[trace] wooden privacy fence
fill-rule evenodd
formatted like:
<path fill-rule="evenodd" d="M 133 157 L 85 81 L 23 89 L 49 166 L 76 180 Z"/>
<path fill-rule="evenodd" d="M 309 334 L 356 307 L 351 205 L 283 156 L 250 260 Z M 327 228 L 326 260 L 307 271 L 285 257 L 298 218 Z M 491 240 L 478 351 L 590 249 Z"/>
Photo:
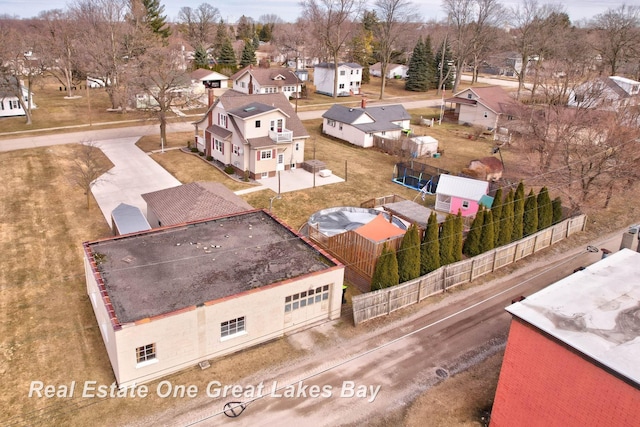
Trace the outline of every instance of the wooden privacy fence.
<path fill-rule="evenodd" d="M 444 266 L 428 274 L 399 285 L 352 297 L 353 318 L 356 325 L 367 320 L 377 317 L 387 315 L 394 311 L 419 302 L 428 297 L 442 292 L 447 289 L 473 280 L 541 250 L 577 232 L 584 230 L 586 223 L 586 215 L 580 215 L 563 221 L 559 223 L 520 240 L 465 260 Z"/>

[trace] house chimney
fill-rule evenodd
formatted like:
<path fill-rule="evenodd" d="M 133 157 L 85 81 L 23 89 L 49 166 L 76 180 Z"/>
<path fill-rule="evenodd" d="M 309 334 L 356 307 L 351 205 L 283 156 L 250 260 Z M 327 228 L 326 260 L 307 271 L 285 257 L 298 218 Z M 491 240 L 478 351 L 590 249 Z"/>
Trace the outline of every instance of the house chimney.
<path fill-rule="evenodd" d="M 208 100 L 208 106 L 209 108 L 212 104 L 213 105 L 215 98 L 214 94 L 214 90 L 212 88 L 208 88 L 207 90 Z"/>
<path fill-rule="evenodd" d="M 367 100 L 366 97 L 362 97 L 361 102 L 361 107 L 362 109 L 366 109 Z"/>

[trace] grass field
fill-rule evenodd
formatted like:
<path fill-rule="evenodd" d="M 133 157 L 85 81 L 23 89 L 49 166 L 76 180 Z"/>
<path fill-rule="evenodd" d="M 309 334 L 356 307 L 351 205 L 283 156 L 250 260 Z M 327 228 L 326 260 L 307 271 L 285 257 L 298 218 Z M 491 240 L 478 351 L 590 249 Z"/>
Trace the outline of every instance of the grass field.
<path fill-rule="evenodd" d="M 0 297 L 0 371 L 3 381 L 0 397 L 0 425 L 100 425 L 106 423 L 120 425 L 176 404 L 174 400 L 150 396 L 144 399 L 82 399 L 77 390 L 74 398 L 28 398 L 29 386 L 33 380 L 55 385 L 96 381 L 100 384 L 111 384 L 113 375 L 85 288 L 81 242 L 109 236 L 110 230 L 95 203 L 87 210 L 85 195 L 68 180 L 74 154 L 73 144 L 35 149 L 0 153 L 0 180 L 5 183 L 0 197 Z M 305 157 L 323 160 L 335 174 L 347 178 L 346 182 L 282 195 L 282 199 L 273 201 L 273 212 L 296 229 L 303 224 L 311 213 L 330 206 L 358 206 L 367 199 L 395 193 L 412 200 L 418 193 L 391 182 L 392 167 L 399 159 L 374 150 L 358 148 L 321 136 L 317 120 L 304 123 L 312 136 L 306 146 Z M 477 410 L 485 407 L 495 385 L 499 364 L 495 360 L 453 383 L 448 382 L 417 401 L 409 408 L 393 416 L 388 425 L 416 425 L 443 401 L 465 401 L 453 414 L 438 419 L 438 425 L 476 425 Z M 216 361 L 210 370 L 188 369 L 169 377 L 176 384 L 194 384 L 202 388 L 212 377 L 228 383 L 272 364 L 279 364 L 302 353 L 284 338 Z M 428 161 L 457 173 L 470 159 L 488 155 L 490 140 L 469 141 L 460 127 L 447 125 L 423 130 L 439 139 L 445 152 L 443 157 Z M 222 182 L 234 191 L 250 185 L 235 181 L 195 156 L 174 149 L 152 157 L 184 183 L 205 180 Z M 637 188 L 628 188 L 629 193 L 617 195 L 609 210 L 586 207 L 590 225 L 579 241 L 584 241 L 632 222 L 639 214 L 637 208 L 627 202 Z M 267 208 L 273 193 L 267 190 L 245 195 L 245 199 L 256 208 Z M 521 155 L 515 151 L 504 150 L 507 173 L 517 177 Z M 175 134 L 167 142 L 168 148 L 184 146 L 185 134 Z M 146 151 L 153 151 L 155 142 L 151 139 L 138 144 Z M 344 334 L 353 334 L 355 329 L 344 323 L 338 330 Z M 377 327 L 375 323 L 361 325 L 359 331 Z M 467 391 L 483 389 L 476 397 Z M 415 115 L 430 113 L 411 111 Z M 72 120 L 71 114 L 63 120 Z"/>

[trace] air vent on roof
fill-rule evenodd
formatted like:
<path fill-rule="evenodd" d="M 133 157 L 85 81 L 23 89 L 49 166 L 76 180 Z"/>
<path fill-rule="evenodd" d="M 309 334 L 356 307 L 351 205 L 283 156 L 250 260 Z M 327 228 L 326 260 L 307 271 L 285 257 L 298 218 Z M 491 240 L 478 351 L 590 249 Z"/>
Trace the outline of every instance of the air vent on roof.
<path fill-rule="evenodd" d="M 252 106 L 244 108 L 244 110 L 242 111 L 248 112 L 252 111 L 256 109 L 256 107 Z"/>

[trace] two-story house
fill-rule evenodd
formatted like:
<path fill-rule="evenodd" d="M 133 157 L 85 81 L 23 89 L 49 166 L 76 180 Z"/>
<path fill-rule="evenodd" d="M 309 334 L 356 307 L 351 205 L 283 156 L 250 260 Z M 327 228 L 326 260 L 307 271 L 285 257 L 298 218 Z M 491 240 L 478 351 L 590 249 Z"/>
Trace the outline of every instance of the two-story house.
<path fill-rule="evenodd" d="M 7 82 L 7 87 L 12 87 L 13 91 L 6 88 L 0 89 L 0 117 L 5 117 L 24 116 L 25 112 L 20 101 L 16 95 L 17 80 L 14 78 L 10 78 Z M 33 94 L 25 87 L 23 82 L 20 80 L 20 90 L 24 104 L 28 107 L 31 103 L 31 109 L 36 109 L 37 107 L 33 101 Z"/>
<path fill-rule="evenodd" d="M 338 63 L 337 91 L 337 96 L 347 96 L 360 94 L 363 67 L 356 63 Z M 316 88 L 316 92 L 327 95 L 333 96 L 334 92 L 335 68 L 335 64 L 326 62 L 315 65 L 314 70 L 314 78 L 313 82 Z"/>
<path fill-rule="evenodd" d="M 214 101 L 210 95 L 210 106 L 204 117 L 199 121 L 194 123 L 197 148 L 222 166 L 232 166 L 240 176 L 247 174 L 250 179 L 257 179 L 276 176 L 277 172 L 296 168 L 304 163 L 304 144 L 309 135 L 284 93 L 256 94 L 246 94 L 233 90 L 229 90 Z"/>
<path fill-rule="evenodd" d="M 637 105 L 640 100 L 640 82 L 619 76 L 611 76 L 600 78 L 586 82 L 570 90 L 569 94 L 568 105 L 573 107 L 590 108 L 612 111 L 617 111 L 629 105 Z"/>
<path fill-rule="evenodd" d="M 292 98 L 299 98 L 302 90 L 302 82 L 294 72 L 286 68 L 262 68 L 247 66 L 230 77 L 233 84 L 232 88 L 237 91 L 247 94 L 258 94 L 283 93 L 287 99 Z"/>

